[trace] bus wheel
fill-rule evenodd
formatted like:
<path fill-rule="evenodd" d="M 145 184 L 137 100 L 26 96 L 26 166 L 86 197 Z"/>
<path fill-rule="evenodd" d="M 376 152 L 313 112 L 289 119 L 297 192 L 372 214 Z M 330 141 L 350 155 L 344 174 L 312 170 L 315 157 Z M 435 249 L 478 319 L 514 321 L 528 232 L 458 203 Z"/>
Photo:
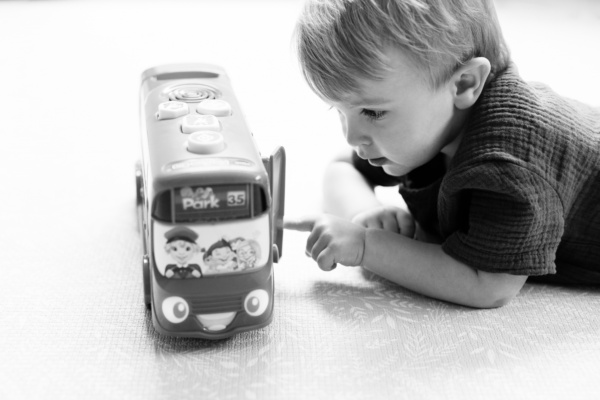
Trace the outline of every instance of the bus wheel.
<path fill-rule="evenodd" d="M 147 255 L 143 255 L 143 278 L 144 298 L 144 302 L 146 307 L 150 308 L 151 304 L 150 280 L 149 265 L 149 260 Z"/>

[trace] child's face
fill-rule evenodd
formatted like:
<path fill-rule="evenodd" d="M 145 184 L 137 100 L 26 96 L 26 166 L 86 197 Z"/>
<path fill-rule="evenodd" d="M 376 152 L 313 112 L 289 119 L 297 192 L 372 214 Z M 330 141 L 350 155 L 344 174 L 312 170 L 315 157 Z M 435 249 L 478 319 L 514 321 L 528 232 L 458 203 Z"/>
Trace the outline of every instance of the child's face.
<path fill-rule="evenodd" d="M 351 145 L 361 158 L 366 159 L 373 165 L 382 167 L 390 175 L 401 176 L 426 163 L 434 157 L 456 138 L 460 129 L 458 117 L 454 107 L 452 86 L 448 83 L 434 90 L 429 87 L 425 79 L 425 72 L 418 69 L 398 50 L 390 49 L 387 53 L 394 68 L 381 81 L 365 80 L 359 81 L 361 88 L 358 93 L 351 93 L 341 101 L 330 103 L 338 110 L 347 142 Z"/>
<path fill-rule="evenodd" d="M 254 249 L 249 245 L 243 245 L 238 251 L 238 253 L 241 259 L 245 260 L 249 260 L 255 255 L 254 253 Z"/>
<path fill-rule="evenodd" d="M 187 241 L 181 240 L 177 240 L 168 244 L 167 245 L 167 251 L 178 263 L 183 264 L 190 260 L 194 254 L 195 246 Z"/>
<path fill-rule="evenodd" d="M 233 253 L 231 249 L 227 247 L 222 247 L 220 248 L 214 249 L 212 253 L 213 257 L 221 261 L 226 261 L 232 258 L 233 257 Z"/>

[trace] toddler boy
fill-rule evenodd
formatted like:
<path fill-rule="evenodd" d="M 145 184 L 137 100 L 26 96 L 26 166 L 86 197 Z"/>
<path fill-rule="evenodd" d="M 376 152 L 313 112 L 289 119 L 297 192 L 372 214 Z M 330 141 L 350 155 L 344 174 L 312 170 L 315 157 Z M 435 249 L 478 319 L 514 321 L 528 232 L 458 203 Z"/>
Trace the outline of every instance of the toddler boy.
<path fill-rule="evenodd" d="M 287 228 L 308 231 L 307 251 L 325 271 L 339 264 L 362 267 L 414 291 L 443 300 L 474 307 L 488 308 L 504 305 L 516 295 L 528 278 L 567 283 L 600 283 L 600 111 L 558 96 L 545 86 L 523 82 L 510 59 L 491 0 L 316 0 L 308 2 L 296 28 L 298 55 L 305 78 L 313 90 L 339 113 L 344 136 L 354 151 L 330 165 L 325 180 L 326 214 L 285 223 Z M 397 185 L 410 213 L 399 208 L 381 206 L 372 190 L 375 185 Z"/>

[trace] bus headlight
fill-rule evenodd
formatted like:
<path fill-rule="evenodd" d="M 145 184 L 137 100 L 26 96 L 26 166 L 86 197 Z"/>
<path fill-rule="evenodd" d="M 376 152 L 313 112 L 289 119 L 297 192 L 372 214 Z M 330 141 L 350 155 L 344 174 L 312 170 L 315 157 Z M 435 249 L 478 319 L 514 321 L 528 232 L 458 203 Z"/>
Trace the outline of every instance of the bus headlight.
<path fill-rule="evenodd" d="M 249 315 L 254 316 L 259 316 L 265 312 L 269 304 L 269 295 L 266 290 L 258 289 L 249 293 L 246 297 L 244 302 L 244 306 L 245 310 Z"/>
<path fill-rule="evenodd" d="M 189 307 L 187 302 L 181 297 L 173 296 L 165 299 L 162 304 L 162 310 L 163 314 L 169 322 L 174 323 L 181 323 L 188 317 L 189 313 Z"/>

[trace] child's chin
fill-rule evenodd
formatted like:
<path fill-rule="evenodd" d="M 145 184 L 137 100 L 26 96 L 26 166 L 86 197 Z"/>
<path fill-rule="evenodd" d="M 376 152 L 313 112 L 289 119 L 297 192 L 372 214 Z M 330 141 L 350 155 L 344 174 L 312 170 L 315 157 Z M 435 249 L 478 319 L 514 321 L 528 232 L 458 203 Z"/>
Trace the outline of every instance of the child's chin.
<path fill-rule="evenodd" d="M 382 165 L 382 169 L 389 175 L 394 176 L 401 176 L 405 175 L 410 171 L 405 168 L 395 164 L 387 164 L 383 166 Z"/>

